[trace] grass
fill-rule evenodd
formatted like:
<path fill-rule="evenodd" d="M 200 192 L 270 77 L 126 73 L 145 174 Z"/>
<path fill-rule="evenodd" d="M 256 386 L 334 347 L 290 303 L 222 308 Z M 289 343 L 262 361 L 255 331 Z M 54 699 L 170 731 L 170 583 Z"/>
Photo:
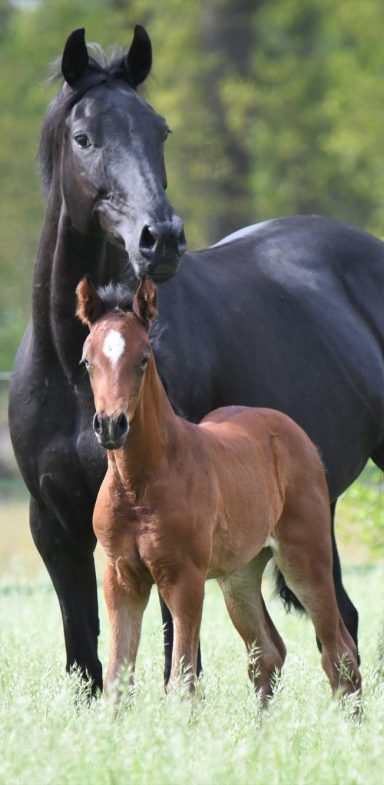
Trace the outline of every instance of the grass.
<path fill-rule="evenodd" d="M 88 706 L 76 673 L 67 678 L 64 673 L 64 648 L 57 600 L 29 538 L 25 501 L 13 502 L 0 507 L 0 629 L 1 647 L 0 674 L 0 785 L 183 785 L 192 781 L 194 785 L 339 785 L 382 784 L 384 716 L 384 668 L 379 654 L 384 612 L 383 591 L 384 567 L 365 542 L 352 553 L 348 538 L 355 527 L 355 542 L 362 542 L 360 528 L 363 524 L 353 508 L 357 500 L 345 499 L 340 506 L 340 531 L 346 534 L 342 552 L 353 557 L 344 569 L 345 585 L 360 613 L 360 639 L 364 693 L 364 715 L 359 725 L 332 698 L 328 682 L 322 670 L 311 624 L 303 618 L 285 614 L 278 600 L 270 601 L 272 582 L 267 576 L 264 594 L 272 616 L 288 648 L 288 659 L 269 710 L 261 715 L 246 675 L 246 659 L 241 641 L 227 617 L 221 595 L 213 581 L 207 585 L 202 632 L 204 674 L 204 699 L 192 702 L 183 698 L 181 690 L 166 699 L 162 686 L 161 623 L 157 597 L 154 591 L 145 617 L 134 698 L 118 713 L 110 700 L 102 699 Z M 101 624 L 100 652 L 103 663 L 107 662 L 108 628 L 103 600 L 100 596 Z"/>
<path fill-rule="evenodd" d="M 285 615 L 277 602 L 269 603 L 272 615 L 287 644 L 289 653 L 284 672 L 269 710 L 262 718 L 247 680 L 244 651 L 225 614 L 222 599 L 214 583 L 208 585 L 202 633 L 205 670 L 203 700 L 194 704 L 177 694 L 166 699 L 162 689 L 161 629 L 156 594 L 152 598 L 146 615 L 137 674 L 137 687 L 133 704 L 117 715 L 110 701 L 103 699 L 87 707 L 85 697 L 75 700 L 78 683 L 76 673 L 70 678 L 63 676 L 63 646 L 56 599 L 46 579 L 25 585 L 8 579 L 2 583 L 0 594 L 0 622 L 2 633 L 2 654 L 0 667 L 1 703 L 0 718 L 1 736 L 0 783 L 16 785 L 111 785 L 120 783 L 162 785 L 193 781 L 196 785 L 230 783 L 328 784 L 382 783 L 382 740 L 384 728 L 384 682 L 380 679 L 379 638 L 383 610 L 382 591 L 384 568 L 347 571 L 346 583 L 361 612 L 361 646 L 365 692 L 363 721 L 358 726 L 341 711 L 332 695 L 320 665 L 311 627 L 307 620 Z M 108 632 L 102 603 L 101 657 L 106 661 Z"/>

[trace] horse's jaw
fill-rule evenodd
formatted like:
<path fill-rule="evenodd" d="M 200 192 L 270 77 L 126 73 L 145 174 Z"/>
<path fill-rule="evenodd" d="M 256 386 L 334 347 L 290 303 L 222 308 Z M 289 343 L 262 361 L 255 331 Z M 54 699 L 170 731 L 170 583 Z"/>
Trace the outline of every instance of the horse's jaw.
<path fill-rule="evenodd" d="M 153 226 L 145 227 L 140 230 L 130 221 L 128 206 L 117 203 L 108 198 L 99 201 L 94 211 L 97 216 L 100 227 L 110 242 L 115 245 L 125 249 L 134 272 L 139 280 L 144 274 L 151 278 L 156 283 L 162 283 L 176 274 L 179 269 L 186 244 L 182 225 L 178 218 L 157 224 L 153 222 Z M 145 245 L 145 230 L 151 239 Z M 151 231 L 158 233 L 151 238 Z"/>

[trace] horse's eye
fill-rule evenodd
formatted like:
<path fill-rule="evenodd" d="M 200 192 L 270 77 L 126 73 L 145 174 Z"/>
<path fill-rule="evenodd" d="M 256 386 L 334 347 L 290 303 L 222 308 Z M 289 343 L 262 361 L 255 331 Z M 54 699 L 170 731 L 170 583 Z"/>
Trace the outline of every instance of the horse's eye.
<path fill-rule="evenodd" d="M 91 145 L 91 143 L 88 137 L 85 133 L 79 133 L 74 136 L 74 138 L 79 147 L 83 149 L 89 148 Z"/>
<path fill-rule="evenodd" d="M 148 364 L 149 359 L 146 355 L 145 358 L 144 356 L 140 362 L 140 370 L 143 371 L 144 371 Z"/>

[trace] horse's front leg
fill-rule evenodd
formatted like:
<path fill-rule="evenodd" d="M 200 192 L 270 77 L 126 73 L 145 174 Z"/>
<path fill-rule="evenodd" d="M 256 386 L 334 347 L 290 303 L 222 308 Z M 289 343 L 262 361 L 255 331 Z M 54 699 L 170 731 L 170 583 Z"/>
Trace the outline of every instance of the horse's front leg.
<path fill-rule="evenodd" d="M 76 666 L 86 679 L 91 678 L 91 687 L 93 695 L 102 689 L 102 667 L 97 655 L 97 646 L 99 630 L 97 587 L 93 552 L 96 541 L 90 524 L 88 536 L 76 537 L 63 527 L 58 519 L 43 505 L 31 498 L 30 509 L 30 526 L 34 542 L 47 568 L 59 601 L 62 617 L 67 658 L 66 668 L 69 673 Z"/>
<path fill-rule="evenodd" d="M 108 611 L 110 626 L 110 647 L 108 668 L 104 683 L 104 687 L 107 692 L 118 681 L 122 667 L 128 667 L 130 671 L 130 678 L 132 682 L 141 632 L 143 614 L 149 599 L 152 584 L 146 579 L 142 579 L 130 571 L 123 559 L 118 559 L 116 564 L 108 563 L 105 568 L 104 579 L 104 593 Z"/>
<path fill-rule="evenodd" d="M 172 615 L 173 625 L 173 642 L 170 675 L 168 686 L 172 687 L 181 675 L 186 680 L 189 690 L 193 692 L 196 685 L 200 629 L 204 595 L 205 574 L 194 566 L 184 564 L 176 580 L 173 575 L 172 581 L 161 586 L 161 593 Z"/>

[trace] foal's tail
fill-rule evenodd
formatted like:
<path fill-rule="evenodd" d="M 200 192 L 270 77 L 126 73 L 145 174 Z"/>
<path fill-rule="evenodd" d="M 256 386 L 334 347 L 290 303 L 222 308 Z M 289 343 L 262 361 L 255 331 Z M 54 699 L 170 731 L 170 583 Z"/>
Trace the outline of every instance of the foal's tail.
<path fill-rule="evenodd" d="M 292 607 L 300 613 L 306 613 L 305 609 L 296 596 L 289 588 L 286 583 L 283 575 L 275 564 L 275 585 L 276 587 L 275 596 L 279 596 L 283 602 L 285 610 L 289 613 L 292 609 Z"/>

